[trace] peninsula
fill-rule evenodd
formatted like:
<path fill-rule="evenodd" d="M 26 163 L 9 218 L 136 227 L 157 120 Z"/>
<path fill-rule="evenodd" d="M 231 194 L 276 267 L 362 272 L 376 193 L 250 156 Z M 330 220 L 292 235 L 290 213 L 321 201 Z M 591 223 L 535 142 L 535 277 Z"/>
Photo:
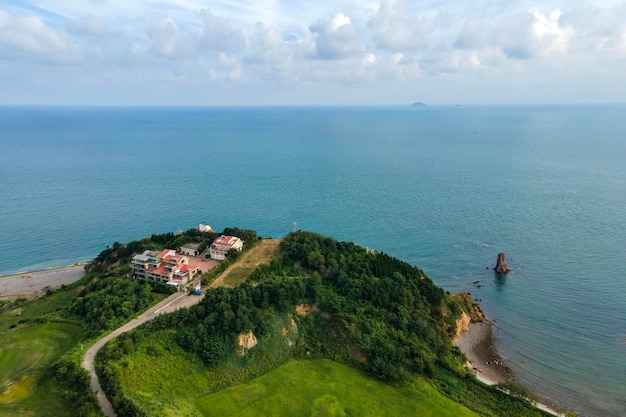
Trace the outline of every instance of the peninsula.
<path fill-rule="evenodd" d="M 280 240 L 261 239 L 251 230 L 231 228 L 219 234 L 192 229 L 179 235 L 165 234 L 123 244 L 117 243 L 102 252 L 87 266 L 88 274 L 74 284 L 52 291 L 43 297 L 20 305 L 24 320 L 15 319 L 10 306 L 0 317 L 0 341 L 11 353 L 30 354 L 26 347 L 47 340 L 67 340 L 35 362 L 37 367 L 12 372 L 10 390 L 4 389 L 0 410 L 30 410 L 41 416 L 99 416 L 102 412 L 93 386 L 110 401 L 106 416 L 193 415 L 236 415 L 243 407 L 252 415 L 275 415 L 279 409 L 290 415 L 380 415 L 383 411 L 405 416 L 412 410 L 436 410 L 439 416 L 546 416 L 515 385 L 491 386 L 481 383 L 465 365 L 466 356 L 452 343 L 469 324 L 483 319 L 480 311 L 467 294 L 449 294 L 437 286 L 419 269 L 393 257 L 313 233 L 297 231 Z M 215 242 L 232 241 L 222 236 L 233 236 L 243 240 L 242 251 L 230 250 L 208 270 L 198 266 Z M 167 265 L 177 265 L 181 271 L 192 271 L 197 266 L 199 275 L 189 276 L 183 284 L 167 274 Z M 154 272 L 139 269 L 142 261 L 154 266 Z M 201 287 L 200 297 L 187 288 Z M 180 302 L 185 308 L 166 308 Z M 13 395 L 17 387 L 24 395 Z"/>

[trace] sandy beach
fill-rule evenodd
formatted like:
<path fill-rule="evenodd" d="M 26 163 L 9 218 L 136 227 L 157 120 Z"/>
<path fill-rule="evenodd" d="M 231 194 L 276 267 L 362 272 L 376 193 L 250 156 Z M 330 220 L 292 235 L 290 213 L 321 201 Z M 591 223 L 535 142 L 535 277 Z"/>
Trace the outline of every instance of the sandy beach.
<path fill-rule="evenodd" d="M 483 382 L 491 385 L 505 382 L 513 378 L 513 372 L 503 362 L 496 349 L 493 336 L 493 327 L 490 321 L 486 320 L 482 322 L 469 323 L 469 331 L 461 333 L 455 344 L 465 353 L 477 378 Z"/>
<path fill-rule="evenodd" d="M 462 332 L 455 344 L 464 352 L 469 362 L 469 366 L 480 381 L 489 385 L 493 385 L 515 379 L 512 370 L 506 366 L 496 349 L 493 334 L 493 325 L 490 321 L 485 319 L 483 322 L 470 323 L 468 332 Z M 541 403 L 536 403 L 534 406 L 555 416 L 561 417 L 565 414 L 557 412 L 554 408 Z"/>
<path fill-rule="evenodd" d="M 35 298 L 42 295 L 48 287 L 52 289 L 58 288 L 64 285 L 68 285 L 82 278 L 85 274 L 84 265 L 76 265 L 72 266 L 10 275 L 0 277 L 0 298 L 14 298 L 18 296 L 22 296 L 26 298 Z"/>

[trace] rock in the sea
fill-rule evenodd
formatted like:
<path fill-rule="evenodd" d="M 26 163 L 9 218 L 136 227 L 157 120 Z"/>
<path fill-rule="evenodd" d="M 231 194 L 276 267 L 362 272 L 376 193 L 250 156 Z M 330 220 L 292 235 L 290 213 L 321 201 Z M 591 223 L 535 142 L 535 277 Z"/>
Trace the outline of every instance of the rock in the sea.
<path fill-rule="evenodd" d="M 498 254 L 497 261 L 496 265 L 494 269 L 496 273 L 500 275 L 505 275 L 507 274 L 511 271 L 508 267 L 505 262 L 505 254 L 502 252 Z"/>

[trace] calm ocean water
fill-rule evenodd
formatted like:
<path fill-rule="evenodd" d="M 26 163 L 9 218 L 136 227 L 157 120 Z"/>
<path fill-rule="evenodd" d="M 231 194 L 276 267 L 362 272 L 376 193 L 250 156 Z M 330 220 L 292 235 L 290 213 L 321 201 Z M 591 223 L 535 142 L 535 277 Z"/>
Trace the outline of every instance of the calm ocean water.
<path fill-rule="evenodd" d="M 218 229 L 228 226 L 251 227 L 264 236 L 284 236 L 293 225 L 378 249 L 418 265 L 440 286 L 452 291 L 470 291 L 497 326 L 498 348 L 514 367 L 518 380 L 542 395 L 587 416 L 626 416 L 626 122 L 624 106 L 560 107 L 319 108 L 74 108 L 0 107 L 0 274 L 64 265 L 89 259 L 115 241 L 125 242 L 151 234 L 195 227 L 203 221 Z M 491 268 L 499 251 L 505 251 L 512 273 L 504 279 L 496 278 Z"/>

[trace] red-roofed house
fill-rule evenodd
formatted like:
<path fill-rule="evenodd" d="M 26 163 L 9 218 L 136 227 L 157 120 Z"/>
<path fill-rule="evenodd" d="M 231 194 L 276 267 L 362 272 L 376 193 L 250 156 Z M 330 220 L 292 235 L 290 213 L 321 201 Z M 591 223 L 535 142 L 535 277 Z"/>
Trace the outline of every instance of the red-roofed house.
<path fill-rule="evenodd" d="M 175 251 L 170 249 L 166 249 L 159 253 L 147 250 L 142 254 L 134 256 L 131 262 L 132 276 L 144 279 L 148 279 L 174 286 L 180 289 L 192 279 L 199 271 L 197 266 L 189 264 L 188 257 L 177 255 Z"/>
<path fill-rule="evenodd" d="M 227 253 L 230 249 L 235 249 L 242 252 L 243 246 L 243 241 L 237 237 L 231 236 L 226 236 L 222 235 L 214 241 L 210 248 L 210 258 L 218 260 L 224 260 Z"/>

